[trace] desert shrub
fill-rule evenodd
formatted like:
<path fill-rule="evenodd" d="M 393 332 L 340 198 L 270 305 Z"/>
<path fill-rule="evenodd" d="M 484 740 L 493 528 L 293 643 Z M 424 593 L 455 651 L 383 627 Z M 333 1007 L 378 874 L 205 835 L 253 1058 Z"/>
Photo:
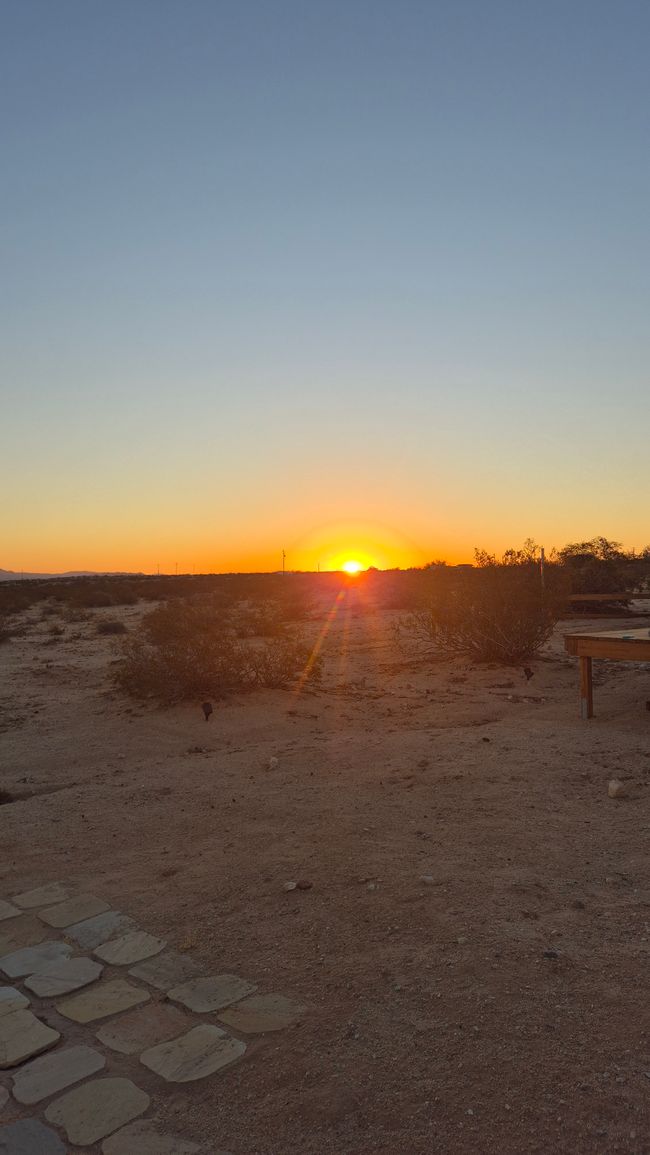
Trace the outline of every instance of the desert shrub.
<path fill-rule="evenodd" d="M 154 698 L 166 703 L 201 697 L 223 697 L 232 692 L 265 687 L 283 688 L 292 684 L 306 670 L 309 659 L 309 649 L 299 637 L 288 635 L 263 641 L 244 641 L 237 637 L 230 615 L 216 612 L 211 598 L 194 601 L 174 601 L 158 607 L 144 618 L 137 633 L 125 641 L 122 656 L 115 669 L 115 680 L 120 688 L 135 697 Z M 321 675 L 319 663 L 315 662 L 309 671 L 313 681 Z"/>
<path fill-rule="evenodd" d="M 638 575 L 626 554 L 622 551 L 620 543 L 610 541 L 602 536 L 585 542 L 569 544 L 559 551 L 558 560 L 565 569 L 570 581 L 571 590 L 574 594 L 585 593 L 603 593 L 632 592 L 638 580 Z"/>
<path fill-rule="evenodd" d="M 128 633 L 127 628 L 124 622 L 114 619 L 107 619 L 98 623 L 96 628 L 99 635 L 115 635 Z"/>
<path fill-rule="evenodd" d="M 559 566 L 546 566 L 545 588 L 542 589 L 538 564 L 531 561 L 505 562 L 479 554 L 479 564 L 473 568 L 443 569 L 436 572 L 428 588 L 426 605 L 412 613 L 406 623 L 407 629 L 419 639 L 428 641 L 437 653 L 447 655 L 465 655 L 479 662 L 520 663 L 530 658 L 548 639 L 566 604 L 566 581 Z"/>
<path fill-rule="evenodd" d="M 279 637 L 284 635 L 286 631 L 286 624 L 280 613 L 277 603 L 266 601 L 259 604 L 244 604 L 232 612 L 231 618 L 236 635 L 241 638 L 254 637 Z"/>
<path fill-rule="evenodd" d="M 66 591 L 65 599 L 69 605 L 79 608 L 102 608 L 109 607 L 114 604 L 110 592 L 106 589 L 90 584 L 84 584 L 73 585 Z"/>

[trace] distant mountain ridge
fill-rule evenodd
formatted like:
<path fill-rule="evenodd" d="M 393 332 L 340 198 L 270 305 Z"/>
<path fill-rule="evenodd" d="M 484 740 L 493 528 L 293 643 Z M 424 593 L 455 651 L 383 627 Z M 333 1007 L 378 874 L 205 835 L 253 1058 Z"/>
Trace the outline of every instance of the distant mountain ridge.
<path fill-rule="evenodd" d="M 41 580 L 49 580 L 85 577 L 128 577 L 143 576 L 142 574 L 125 571 L 68 571 L 60 573 L 35 573 L 7 570 L 0 568 L 0 581 Z"/>

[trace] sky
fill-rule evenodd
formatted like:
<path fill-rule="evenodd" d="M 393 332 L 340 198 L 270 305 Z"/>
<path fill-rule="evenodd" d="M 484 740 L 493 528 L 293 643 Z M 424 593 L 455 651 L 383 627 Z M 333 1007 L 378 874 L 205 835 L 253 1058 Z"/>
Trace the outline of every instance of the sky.
<path fill-rule="evenodd" d="M 0 567 L 17 570 L 116 569 L 174 572 L 278 569 L 284 548 L 288 568 L 330 568 L 351 557 L 382 566 L 471 560 L 475 545 L 499 552 L 531 536 L 547 549 L 600 534 L 639 548 L 649 543 L 650 309 L 650 7 L 645 0 L 56 0 L 0 0 L 0 282 Z"/>

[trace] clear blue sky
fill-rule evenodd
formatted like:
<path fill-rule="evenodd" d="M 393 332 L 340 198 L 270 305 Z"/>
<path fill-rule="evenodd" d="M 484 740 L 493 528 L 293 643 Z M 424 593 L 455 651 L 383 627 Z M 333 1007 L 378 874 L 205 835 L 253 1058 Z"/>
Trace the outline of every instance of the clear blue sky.
<path fill-rule="evenodd" d="M 299 565 L 358 540 L 370 558 L 470 557 L 474 544 L 500 550 L 531 534 L 549 546 L 602 533 L 639 547 L 650 539 L 646 510 L 650 479 L 650 5 L 644 0 L 260 0 L 3 0 L 0 60 L 2 154 L 0 483 L 4 502 L 0 565 L 9 568 L 170 568 L 274 568 L 282 544 Z"/>

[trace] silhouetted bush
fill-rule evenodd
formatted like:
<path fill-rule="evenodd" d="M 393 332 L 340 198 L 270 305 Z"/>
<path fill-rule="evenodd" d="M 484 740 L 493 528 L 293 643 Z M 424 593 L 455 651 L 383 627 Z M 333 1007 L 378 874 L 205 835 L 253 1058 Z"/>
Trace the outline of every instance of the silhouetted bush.
<path fill-rule="evenodd" d="M 124 622 L 113 619 L 109 619 L 98 622 L 97 626 L 97 633 L 101 635 L 113 635 L 124 634 L 128 632 L 127 627 Z"/>
<path fill-rule="evenodd" d="M 493 557 L 479 554 L 477 567 L 442 568 L 431 575 L 426 606 L 414 611 L 406 621 L 407 629 L 432 645 L 439 654 L 467 656 L 479 662 L 491 661 L 511 665 L 526 661 L 548 640 L 566 605 L 567 589 L 566 579 L 559 566 L 546 566 L 545 586 L 542 590 L 539 565 L 531 560 L 497 562 Z"/>
<path fill-rule="evenodd" d="M 201 697 L 219 698 L 233 692 L 258 688 L 287 688 L 305 673 L 309 660 L 309 647 L 299 638 L 289 632 L 269 640 L 243 641 L 237 638 L 237 614 L 218 612 L 211 598 L 188 602 L 171 602 L 159 607 L 145 617 L 137 634 L 125 641 L 122 658 L 115 671 L 115 679 L 120 688 L 135 697 L 154 698 L 166 703 Z M 313 682 L 320 678 L 320 663 L 316 660 L 308 673 Z"/>
<path fill-rule="evenodd" d="M 572 593 L 610 593 L 632 592 L 639 581 L 638 567 L 630 563 L 630 558 L 622 551 L 620 543 L 610 541 L 603 537 L 598 537 L 589 541 L 569 544 L 559 551 L 558 560 L 569 576 Z"/>

